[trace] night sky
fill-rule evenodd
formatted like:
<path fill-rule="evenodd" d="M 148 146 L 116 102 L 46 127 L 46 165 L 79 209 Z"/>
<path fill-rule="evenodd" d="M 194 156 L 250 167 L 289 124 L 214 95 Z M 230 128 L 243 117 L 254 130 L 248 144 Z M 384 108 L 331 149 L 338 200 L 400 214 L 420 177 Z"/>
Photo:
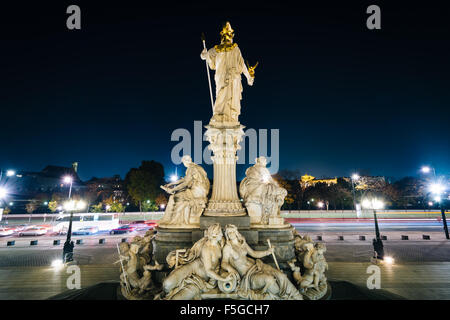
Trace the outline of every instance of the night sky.
<path fill-rule="evenodd" d="M 33 171 L 39 171 L 48 164 L 68 166 L 74 161 L 79 161 L 79 174 L 82 179 L 125 174 L 132 167 L 137 167 L 142 160 L 156 160 L 163 163 L 168 175 L 176 168 L 170 161 L 170 152 L 176 142 L 169 141 L 172 131 L 183 127 L 193 132 L 194 120 L 201 120 L 205 126 L 212 115 L 205 66 L 199 56 L 202 49 L 201 32 L 205 33 L 208 48 L 219 42 L 219 33 L 222 23 L 230 21 L 243 56 L 252 63 L 259 61 L 254 87 L 248 87 L 245 80 L 240 121 L 249 129 L 280 129 L 280 169 L 297 169 L 319 177 L 349 175 L 355 170 L 370 174 L 397 177 L 416 174 L 421 165 L 430 164 L 442 175 L 450 172 L 449 137 L 450 103 L 449 30 L 448 13 L 441 3 L 401 1 L 382 2 L 378 1 L 321 1 L 314 5 L 312 1 L 299 2 L 294 6 L 278 2 L 249 4 L 221 1 L 212 6 L 164 1 L 157 5 L 142 1 L 75 1 L 37 1 L 1 6 L 1 34 L 0 86 L 1 128 L 0 168 Z M 82 30 L 69 32 L 66 27 L 66 7 L 71 4 L 80 5 L 82 13 Z M 382 29 L 371 31 L 366 28 L 366 7 L 371 4 L 379 4 L 382 14 Z M 240 181 L 247 165 L 237 168 Z M 212 178 L 210 166 L 205 166 Z"/>

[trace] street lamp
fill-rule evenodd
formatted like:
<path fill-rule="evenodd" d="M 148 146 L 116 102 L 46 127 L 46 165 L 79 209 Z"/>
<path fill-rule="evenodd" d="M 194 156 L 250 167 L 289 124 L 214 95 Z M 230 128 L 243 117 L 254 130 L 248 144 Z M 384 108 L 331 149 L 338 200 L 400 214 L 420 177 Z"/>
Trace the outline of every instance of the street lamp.
<path fill-rule="evenodd" d="M 70 212 L 70 216 L 69 225 L 67 233 L 67 237 L 63 248 L 63 262 L 66 263 L 72 261 L 73 261 L 73 250 L 74 246 L 73 241 L 71 241 L 72 230 L 73 212 L 76 211 L 80 211 L 86 208 L 86 204 L 84 201 L 80 200 L 69 200 L 64 203 L 64 209 Z"/>
<path fill-rule="evenodd" d="M 357 173 L 353 173 L 351 177 L 352 189 L 353 201 L 355 213 L 356 212 L 358 213 L 356 206 L 355 188 L 354 186 L 356 180 L 357 181 L 360 177 Z"/>
<path fill-rule="evenodd" d="M 379 259 L 384 259 L 384 252 L 383 243 L 380 235 L 378 223 L 377 219 L 376 210 L 380 209 L 384 207 L 384 203 L 381 200 L 374 198 L 369 199 L 367 198 L 362 200 L 362 206 L 367 209 L 372 209 L 373 211 L 374 217 L 375 231 L 376 237 L 373 241 L 373 245 L 375 254 L 374 258 Z"/>
<path fill-rule="evenodd" d="M 319 209 L 323 208 L 324 204 L 322 201 L 319 201 L 317 204 L 318 208 L 321 208 Z"/>
<path fill-rule="evenodd" d="M 17 173 L 13 170 L 7 170 L 6 173 L 7 177 L 10 177 L 16 174 Z"/>
<path fill-rule="evenodd" d="M 176 174 L 172 174 L 170 177 L 170 181 L 173 182 L 177 181 L 178 180 L 178 176 Z"/>
<path fill-rule="evenodd" d="M 441 196 L 444 192 L 445 192 L 446 188 L 443 184 L 437 182 L 433 182 L 429 187 L 429 189 L 430 193 L 434 195 L 434 201 L 438 203 L 440 207 L 441 211 L 442 219 L 444 227 L 444 231 L 446 236 L 446 239 L 449 240 L 450 238 L 447 223 L 445 212 L 445 210 Z"/>
<path fill-rule="evenodd" d="M 421 172 L 425 174 L 427 174 L 431 172 L 432 171 L 433 171 L 433 175 L 436 176 L 436 173 L 434 168 L 432 167 L 427 166 L 423 166 L 421 169 Z"/>

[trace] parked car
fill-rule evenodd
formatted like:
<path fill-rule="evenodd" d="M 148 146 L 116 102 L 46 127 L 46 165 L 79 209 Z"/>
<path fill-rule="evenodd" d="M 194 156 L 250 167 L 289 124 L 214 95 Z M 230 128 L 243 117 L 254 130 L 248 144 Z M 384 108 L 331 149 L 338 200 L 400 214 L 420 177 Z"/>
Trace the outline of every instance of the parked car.
<path fill-rule="evenodd" d="M 88 235 L 97 233 L 99 230 L 99 228 L 95 226 L 91 226 L 93 227 L 83 227 L 79 229 L 72 232 L 73 235 Z"/>
<path fill-rule="evenodd" d="M 19 232 L 18 236 L 38 236 L 43 235 L 47 233 L 47 229 L 42 227 L 30 227 Z"/>
<path fill-rule="evenodd" d="M 8 236 L 13 234 L 14 233 L 14 229 L 10 228 L 0 228 L 0 236 Z"/>
<path fill-rule="evenodd" d="M 115 229 L 112 229 L 110 232 L 111 235 L 116 234 L 120 234 L 134 232 L 136 228 L 130 225 L 124 225 L 120 227 Z"/>

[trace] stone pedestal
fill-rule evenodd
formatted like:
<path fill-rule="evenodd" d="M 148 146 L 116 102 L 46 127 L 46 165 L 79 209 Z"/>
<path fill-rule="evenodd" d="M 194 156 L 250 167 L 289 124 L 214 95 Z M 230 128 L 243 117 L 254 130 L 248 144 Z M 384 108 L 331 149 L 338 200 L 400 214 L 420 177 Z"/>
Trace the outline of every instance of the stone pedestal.
<path fill-rule="evenodd" d="M 212 158 L 214 170 L 213 189 L 207 207 L 202 215 L 206 216 L 243 216 L 247 214 L 238 196 L 236 180 L 236 162 L 237 158 L 236 153 L 240 148 L 240 143 L 244 135 L 243 126 L 239 124 L 234 126 L 224 126 L 210 125 L 206 126 L 207 130 L 205 134 L 210 144 L 208 148 L 214 152 Z"/>

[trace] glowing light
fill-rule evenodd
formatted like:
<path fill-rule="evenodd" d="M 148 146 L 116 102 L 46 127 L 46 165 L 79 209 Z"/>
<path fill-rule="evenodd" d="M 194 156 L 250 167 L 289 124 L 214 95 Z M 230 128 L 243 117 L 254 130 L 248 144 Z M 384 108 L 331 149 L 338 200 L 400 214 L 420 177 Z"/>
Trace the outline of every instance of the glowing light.
<path fill-rule="evenodd" d="M 150 200 L 148 200 L 145 202 L 149 204 L 150 202 Z"/>
<path fill-rule="evenodd" d="M 9 202 L 9 206 L 13 206 L 14 203 L 13 202 Z"/>
<path fill-rule="evenodd" d="M 7 170 L 6 175 L 9 177 L 14 175 L 17 173 L 13 170 Z"/>
<path fill-rule="evenodd" d="M 374 198 L 372 199 L 370 199 L 367 198 L 362 200 L 362 206 L 367 209 L 380 209 L 384 207 L 384 203 L 382 200 Z"/>
<path fill-rule="evenodd" d="M 353 173 L 351 177 L 352 179 L 352 180 L 356 181 L 357 180 L 361 177 L 356 173 L 354 173 L 354 175 Z"/>
<path fill-rule="evenodd" d="M 165 204 L 161 204 L 160 207 L 162 210 L 165 208 Z"/>
<path fill-rule="evenodd" d="M 72 183 L 73 179 L 71 176 L 65 176 L 63 180 L 64 182 L 64 183 L 68 184 Z"/>
<path fill-rule="evenodd" d="M 441 197 L 439 196 L 435 196 L 434 199 L 435 202 L 440 202 L 441 201 Z"/>
<path fill-rule="evenodd" d="M 386 258 L 385 256 L 383 260 L 386 264 L 390 264 L 390 265 L 394 264 L 395 260 L 391 257 L 390 256 L 386 256 Z"/>
<path fill-rule="evenodd" d="M 86 204 L 84 201 L 80 200 L 69 200 L 71 201 L 66 201 L 64 204 L 64 209 L 68 211 L 78 211 L 82 210 L 86 208 Z"/>
<path fill-rule="evenodd" d="M 421 169 L 422 172 L 425 173 L 429 173 L 431 170 L 431 168 L 427 166 L 423 166 Z"/>
<path fill-rule="evenodd" d="M 105 207 L 107 211 L 109 211 L 111 207 L 110 205 L 106 205 L 106 207 Z"/>
<path fill-rule="evenodd" d="M 63 261 L 59 259 L 56 259 L 52 261 L 51 265 L 55 270 L 59 270 L 64 267 Z"/>
<path fill-rule="evenodd" d="M 0 187 L 0 199 L 1 199 L 5 198 L 8 192 L 6 191 L 8 190 L 2 187 Z"/>
<path fill-rule="evenodd" d="M 323 208 L 324 204 L 324 203 L 320 201 L 320 202 L 317 203 L 317 205 L 319 208 Z"/>
<path fill-rule="evenodd" d="M 170 177 L 170 181 L 173 182 L 177 181 L 178 180 L 178 176 L 176 174 L 172 174 Z"/>
<path fill-rule="evenodd" d="M 438 195 L 442 194 L 445 190 L 445 186 L 439 183 L 432 183 L 429 188 L 429 191 L 434 194 Z"/>
<path fill-rule="evenodd" d="M 433 206 L 434 203 L 430 201 L 431 202 L 428 202 L 429 207 L 430 206 Z"/>

